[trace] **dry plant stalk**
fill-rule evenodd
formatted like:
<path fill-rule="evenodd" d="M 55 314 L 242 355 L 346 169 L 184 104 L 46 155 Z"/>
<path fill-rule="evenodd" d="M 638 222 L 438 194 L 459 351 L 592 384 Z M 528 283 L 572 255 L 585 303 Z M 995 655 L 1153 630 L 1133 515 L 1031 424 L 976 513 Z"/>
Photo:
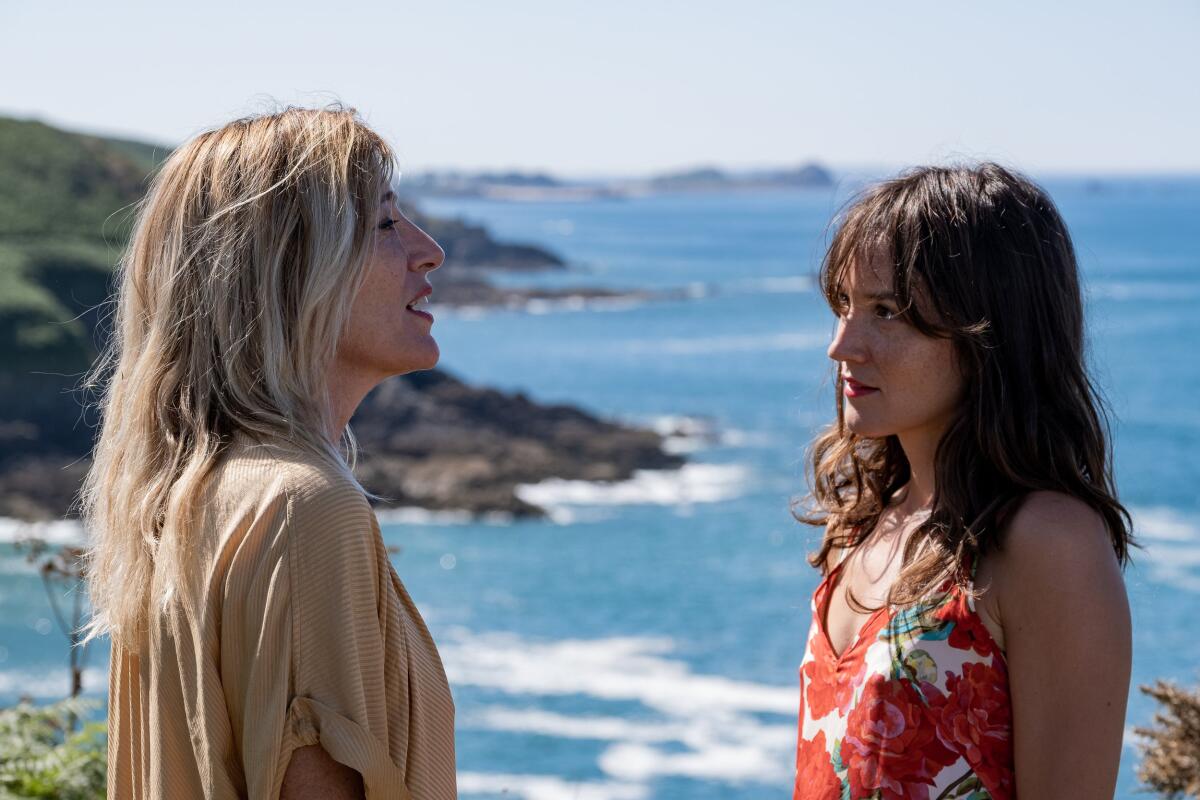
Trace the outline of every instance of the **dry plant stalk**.
<path fill-rule="evenodd" d="M 1140 690 L 1158 701 L 1162 707 L 1155 715 L 1152 727 L 1135 727 L 1134 732 L 1146 741 L 1142 746 L 1143 758 L 1138 770 L 1138 778 L 1155 792 L 1172 800 L 1185 797 L 1200 798 L 1200 689 L 1189 691 L 1163 680 L 1157 680 L 1153 686 L 1140 686 Z"/>

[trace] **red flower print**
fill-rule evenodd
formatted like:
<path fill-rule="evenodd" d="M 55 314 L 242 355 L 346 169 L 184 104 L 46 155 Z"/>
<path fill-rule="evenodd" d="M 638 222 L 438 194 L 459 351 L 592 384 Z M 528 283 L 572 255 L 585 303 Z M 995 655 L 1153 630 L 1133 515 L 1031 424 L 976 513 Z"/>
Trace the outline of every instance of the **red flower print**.
<path fill-rule="evenodd" d="M 826 635 L 820 630 L 815 631 L 811 639 L 811 656 L 801 667 L 802 685 L 802 703 L 807 703 L 811 719 L 820 719 L 836 708 L 842 716 L 848 711 L 856 690 L 864 681 L 866 669 L 864 658 L 867 646 L 878 637 L 880 631 L 888 622 L 888 614 L 876 614 L 859 633 L 857 638 L 842 655 L 840 662 L 830 646 Z"/>
<path fill-rule="evenodd" d="M 834 770 L 831 756 L 827 749 L 824 731 L 819 731 L 811 742 L 800 738 L 797 753 L 797 772 L 793 796 L 793 800 L 838 800 L 841 796 L 842 784 Z"/>
<path fill-rule="evenodd" d="M 1012 797 L 1013 788 L 1012 715 L 1006 675 L 1002 662 L 997 658 L 992 666 L 986 663 L 965 663 L 960 676 L 947 671 L 946 695 L 930 699 L 939 738 L 950 748 L 961 753 L 996 800 Z"/>
<path fill-rule="evenodd" d="M 802 683 L 802 702 L 806 703 L 811 718 L 815 720 L 823 717 L 836 708 L 840 714 L 845 714 L 852 700 L 855 689 L 862 683 L 864 670 L 860 668 L 851 673 L 847 671 L 848 664 L 843 663 L 840 674 L 837 661 L 823 636 L 817 636 L 814 641 L 812 657 L 804 663 L 801 669 Z"/>
<path fill-rule="evenodd" d="M 874 675 L 869 680 L 861 698 L 849 715 L 840 753 L 842 762 L 847 766 L 851 797 L 869 797 L 878 792 L 882 800 L 929 800 L 929 788 L 940 769 L 954 762 L 956 756 L 942 744 L 921 699 L 908 681 L 887 679 L 884 675 Z"/>
<path fill-rule="evenodd" d="M 982 656 L 989 656 L 999 651 L 991 635 L 976 612 L 970 609 L 965 595 L 958 591 L 953 599 L 938 608 L 934 615 L 937 619 L 953 623 L 948 642 L 950 647 L 960 650 L 972 650 Z"/>

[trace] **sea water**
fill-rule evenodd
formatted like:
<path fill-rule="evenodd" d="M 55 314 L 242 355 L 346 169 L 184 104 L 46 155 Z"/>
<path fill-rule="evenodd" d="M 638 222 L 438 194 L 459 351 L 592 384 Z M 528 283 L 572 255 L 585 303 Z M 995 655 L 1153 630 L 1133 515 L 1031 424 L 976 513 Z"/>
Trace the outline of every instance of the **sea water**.
<path fill-rule="evenodd" d="M 441 649 L 456 699 L 461 796 L 537 800 L 749 800 L 790 796 L 799 698 L 797 670 L 811 618 L 809 599 L 819 577 L 805 562 L 820 534 L 792 520 L 788 503 L 804 490 L 805 447 L 834 410 L 831 365 L 825 354 L 834 320 L 812 282 L 832 218 L 851 186 L 829 190 L 656 196 L 564 203 L 506 203 L 480 200 L 428 201 L 426 210 L 480 221 L 502 239 L 537 242 L 562 254 L 572 266 L 564 272 L 501 278 L 506 284 L 661 291 L 661 300 L 534 303 L 524 310 L 434 309 L 443 367 L 473 383 L 526 392 L 539 401 L 577 404 L 605 417 L 677 433 L 668 443 L 689 457 L 689 466 L 675 473 L 642 473 L 615 487 L 558 481 L 521 490 L 551 512 L 548 521 L 465 521 L 459 516 L 409 512 L 384 515 L 383 532 L 398 572 L 421 608 Z M 1132 727 L 1150 723 L 1155 705 L 1135 688 L 1158 678 L 1200 683 L 1200 403 L 1200 362 L 1194 353 L 1200 335 L 1200 180 L 1125 179 L 1047 180 L 1075 238 L 1084 277 L 1092 368 L 1115 413 L 1114 443 L 1120 488 L 1143 543 L 1126 575 L 1134 622 L 1134 665 L 1118 797 L 1134 798 L 1138 749 Z M 0 704 L 25 691 L 48 701 L 67 689 L 65 647 L 37 578 L 6 543 L 0 546 Z M 88 692 L 103 696 L 106 653 L 94 652 L 84 681 Z M 47 528 L 51 538 L 71 538 L 72 528 Z"/>

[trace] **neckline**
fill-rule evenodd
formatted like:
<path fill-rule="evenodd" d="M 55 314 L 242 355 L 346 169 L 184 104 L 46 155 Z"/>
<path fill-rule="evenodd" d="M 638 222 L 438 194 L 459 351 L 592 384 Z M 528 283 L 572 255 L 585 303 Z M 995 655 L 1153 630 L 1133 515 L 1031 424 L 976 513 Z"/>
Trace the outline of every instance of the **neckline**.
<path fill-rule="evenodd" d="M 834 648 L 828 628 L 827 617 L 831 603 L 833 586 L 831 582 L 834 576 L 838 574 L 848 559 L 848 555 L 836 564 L 832 570 L 826 575 L 818 589 L 820 593 L 817 609 L 817 620 L 818 628 L 828 650 L 833 657 L 835 664 L 840 665 L 847 655 L 855 651 L 861 642 L 863 634 L 872 624 L 881 613 L 887 612 L 890 618 L 893 609 L 888 603 L 877 609 L 868 616 L 857 629 L 850 642 L 839 655 Z"/>
<path fill-rule="evenodd" d="M 864 632 L 872 625 L 880 614 L 887 612 L 889 621 L 896 610 L 889 602 L 866 617 L 856 631 L 850 642 L 840 654 L 835 651 L 829 631 L 827 618 L 832 599 L 833 579 L 842 569 L 850 557 L 851 553 L 846 553 L 822 580 L 818 587 L 817 619 L 816 623 L 829 653 L 833 656 L 836 665 L 840 665 L 845 659 L 847 655 L 855 651 L 861 643 Z M 976 553 L 970 560 L 970 577 L 973 584 L 980 554 Z M 957 586 L 950 586 L 941 602 L 953 596 L 957 591 Z M 970 608 L 974 613 L 974 602 L 969 602 Z"/>

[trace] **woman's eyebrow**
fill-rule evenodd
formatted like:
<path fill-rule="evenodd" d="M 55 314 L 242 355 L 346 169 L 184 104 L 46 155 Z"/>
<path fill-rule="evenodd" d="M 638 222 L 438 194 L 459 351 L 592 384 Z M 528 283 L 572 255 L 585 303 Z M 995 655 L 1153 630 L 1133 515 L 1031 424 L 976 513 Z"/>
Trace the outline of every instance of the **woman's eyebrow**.
<path fill-rule="evenodd" d="M 395 199 L 395 193 L 389 189 L 381 198 L 380 203 L 382 205 L 389 203 Z"/>
<path fill-rule="evenodd" d="M 857 293 L 852 291 L 851 294 L 856 294 L 860 297 L 867 300 L 888 300 L 895 301 L 898 299 L 894 292 L 887 290 L 880 290 L 878 291 Z M 839 291 L 846 292 L 845 288 Z"/>

